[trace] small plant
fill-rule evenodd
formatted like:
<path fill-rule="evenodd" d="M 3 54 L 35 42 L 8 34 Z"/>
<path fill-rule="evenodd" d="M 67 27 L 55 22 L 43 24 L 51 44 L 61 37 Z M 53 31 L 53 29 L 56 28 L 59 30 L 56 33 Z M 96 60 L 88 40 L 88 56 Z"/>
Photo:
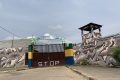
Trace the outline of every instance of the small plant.
<path fill-rule="evenodd" d="M 112 55 L 114 59 L 120 62 L 120 44 L 113 49 L 113 54 Z"/>
<path fill-rule="evenodd" d="M 84 59 L 80 60 L 80 65 L 89 65 L 89 61 L 87 59 Z"/>

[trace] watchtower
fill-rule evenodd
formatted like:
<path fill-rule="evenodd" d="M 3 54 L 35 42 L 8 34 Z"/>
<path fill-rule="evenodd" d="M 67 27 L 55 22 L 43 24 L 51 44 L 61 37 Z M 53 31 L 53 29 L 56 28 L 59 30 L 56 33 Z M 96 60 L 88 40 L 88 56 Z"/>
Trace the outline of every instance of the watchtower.
<path fill-rule="evenodd" d="M 101 36 L 101 27 L 103 26 L 95 23 L 90 23 L 86 25 L 79 28 L 81 30 L 82 42 L 83 46 L 95 46 L 97 43 L 97 38 L 98 40 Z"/>

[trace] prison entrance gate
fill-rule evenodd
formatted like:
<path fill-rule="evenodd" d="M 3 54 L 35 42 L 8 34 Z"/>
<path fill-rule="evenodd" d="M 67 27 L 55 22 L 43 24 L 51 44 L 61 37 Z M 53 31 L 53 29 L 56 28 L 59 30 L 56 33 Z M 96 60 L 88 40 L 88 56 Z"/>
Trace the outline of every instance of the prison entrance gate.
<path fill-rule="evenodd" d="M 28 66 L 35 67 L 40 67 L 53 66 L 57 66 L 64 65 L 65 64 L 65 60 L 64 45 L 62 44 L 51 44 L 47 45 L 32 45 L 31 48 L 32 49 L 30 53 L 29 51 L 27 55 L 26 53 L 26 65 L 28 62 Z M 27 61 L 27 57 L 28 55 L 28 59 Z"/>

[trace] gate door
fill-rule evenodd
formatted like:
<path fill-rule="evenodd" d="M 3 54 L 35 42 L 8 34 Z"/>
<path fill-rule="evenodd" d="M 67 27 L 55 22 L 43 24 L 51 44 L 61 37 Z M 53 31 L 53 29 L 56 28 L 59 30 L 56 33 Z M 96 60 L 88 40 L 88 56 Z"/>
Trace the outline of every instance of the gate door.
<path fill-rule="evenodd" d="M 64 46 L 61 44 L 51 44 L 49 45 L 33 45 L 33 67 L 42 67 L 51 66 L 55 66 L 64 65 L 65 54 L 64 53 Z"/>

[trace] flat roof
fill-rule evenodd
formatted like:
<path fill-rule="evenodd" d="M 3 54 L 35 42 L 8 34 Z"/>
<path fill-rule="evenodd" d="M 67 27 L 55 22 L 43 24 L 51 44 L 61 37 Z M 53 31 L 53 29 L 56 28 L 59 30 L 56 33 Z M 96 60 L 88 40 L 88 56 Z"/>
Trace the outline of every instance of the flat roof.
<path fill-rule="evenodd" d="M 102 27 L 103 26 L 95 23 L 90 23 L 86 25 L 79 28 L 80 29 L 86 31 L 91 31 L 91 29 L 92 27 L 94 31 L 95 30 L 98 29 Z"/>

